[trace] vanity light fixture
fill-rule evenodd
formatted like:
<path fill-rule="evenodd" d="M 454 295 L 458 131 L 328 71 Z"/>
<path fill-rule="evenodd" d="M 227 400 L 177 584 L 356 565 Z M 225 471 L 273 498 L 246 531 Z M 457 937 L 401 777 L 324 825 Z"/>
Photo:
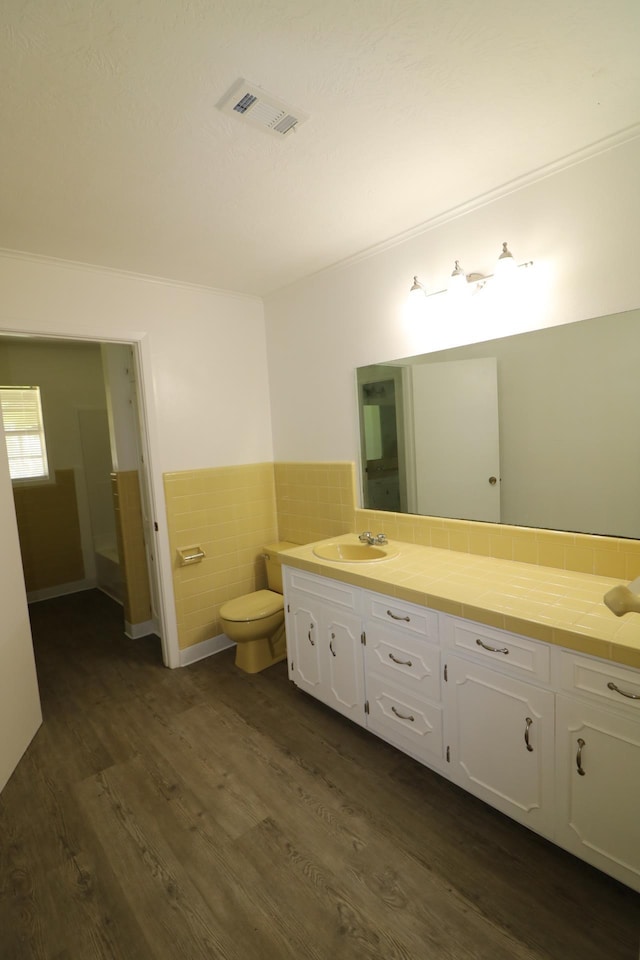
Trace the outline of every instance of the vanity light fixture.
<path fill-rule="evenodd" d="M 409 292 L 412 300 L 420 296 L 429 297 L 446 292 L 455 295 L 470 292 L 477 292 L 483 289 L 491 279 L 501 280 L 515 274 L 516 269 L 521 267 L 526 268 L 533 265 L 533 261 L 529 261 L 518 264 L 514 258 L 505 241 L 502 245 L 502 250 L 500 254 L 493 274 L 486 275 L 478 272 L 466 274 L 458 259 L 454 261 L 454 268 L 450 276 L 447 288 L 434 291 L 428 293 L 422 284 L 415 275 Z"/>
<path fill-rule="evenodd" d="M 418 280 L 417 276 L 413 276 L 413 283 L 409 291 L 409 295 L 412 300 L 416 300 L 421 297 L 425 297 L 428 296 L 424 285 Z"/>
<path fill-rule="evenodd" d="M 467 278 L 464 270 L 460 265 L 459 259 L 454 261 L 454 268 L 450 276 L 448 284 L 448 292 L 456 294 L 467 291 Z"/>
<path fill-rule="evenodd" d="M 502 250 L 499 256 L 494 273 L 494 276 L 505 276 L 512 275 L 517 267 L 516 262 L 507 246 L 506 240 L 502 245 Z"/>

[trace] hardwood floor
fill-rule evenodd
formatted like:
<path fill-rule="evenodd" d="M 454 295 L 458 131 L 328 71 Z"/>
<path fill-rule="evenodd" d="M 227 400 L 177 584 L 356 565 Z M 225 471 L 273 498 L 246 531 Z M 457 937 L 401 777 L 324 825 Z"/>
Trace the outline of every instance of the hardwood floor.
<path fill-rule="evenodd" d="M 36 604 L 31 612 L 45 722 L 0 798 L 0 959 L 5 960 L 338 960 L 635 960 L 639 957 L 640 896 L 502 816 L 299 691 L 288 682 L 284 662 L 254 677 L 236 671 L 230 651 L 176 672 L 162 668 L 158 638 L 130 641 L 123 636 L 121 608 L 96 591 Z"/>

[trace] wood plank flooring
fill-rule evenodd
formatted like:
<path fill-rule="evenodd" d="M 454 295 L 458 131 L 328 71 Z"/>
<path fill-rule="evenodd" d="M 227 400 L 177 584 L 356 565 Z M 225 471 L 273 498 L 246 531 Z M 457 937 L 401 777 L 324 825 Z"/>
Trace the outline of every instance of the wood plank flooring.
<path fill-rule="evenodd" d="M 302 693 L 288 682 L 284 663 L 251 678 L 235 669 L 230 651 L 178 671 L 162 667 L 158 638 L 130 641 L 122 635 L 122 610 L 97 590 L 34 605 L 31 614 L 45 722 L 0 798 L 0 960 L 377 960 L 636 960 L 640 955 L 640 896 L 499 814 Z"/>

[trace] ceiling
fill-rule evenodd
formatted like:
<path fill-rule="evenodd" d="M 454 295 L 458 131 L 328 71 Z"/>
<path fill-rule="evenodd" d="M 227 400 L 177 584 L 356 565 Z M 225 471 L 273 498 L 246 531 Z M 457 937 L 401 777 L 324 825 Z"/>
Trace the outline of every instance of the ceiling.
<path fill-rule="evenodd" d="M 260 296 L 403 233 L 619 132 L 622 139 L 640 134 L 640 4 L 635 0 L 510 0 L 118 0 L 3 0 L 0 13 L 0 247 L 211 286 Z M 284 138 L 259 130 L 215 106 L 240 76 L 310 117 Z"/>

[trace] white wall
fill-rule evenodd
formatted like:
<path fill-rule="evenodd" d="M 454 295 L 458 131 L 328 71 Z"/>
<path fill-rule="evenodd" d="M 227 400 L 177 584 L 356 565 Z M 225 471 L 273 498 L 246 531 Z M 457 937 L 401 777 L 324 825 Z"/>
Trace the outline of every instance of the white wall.
<path fill-rule="evenodd" d="M 163 472 L 272 460 L 272 450 L 263 307 L 259 300 L 216 291 L 11 254 L 0 254 L 0 331 L 139 342 L 142 361 L 142 390 L 147 414 L 156 519 L 159 523 L 158 552 L 164 597 L 165 652 L 173 666 L 178 664 L 178 649 L 162 481 Z M 3 565 L 14 563 L 16 559 L 5 555 L 0 562 L 0 579 L 4 573 Z"/>
<path fill-rule="evenodd" d="M 2 613 L 2 627 L 0 631 L 0 789 L 1 791 L 42 721 L 25 588 L 20 561 L 20 550 L 8 463 L 6 455 L 0 461 L 0 542 L 2 546 L 0 553 L 0 609 Z M 5 436 L 0 417 L 0 446 L 5 449 Z"/>
<path fill-rule="evenodd" d="M 402 243 L 300 282 L 267 298 L 266 309 L 275 458 L 285 460 L 307 459 L 358 459 L 357 413 L 354 369 L 358 366 L 634 308 L 640 305 L 640 273 L 634 265 L 640 245 L 640 191 L 638 187 L 640 139 L 593 157 Z M 491 272 L 504 239 L 519 261 L 534 259 L 527 298 L 512 310 L 472 308 L 463 318 L 447 311 L 446 296 L 428 299 L 430 317 L 418 321 L 406 315 L 406 295 L 415 273 L 434 290 L 444 287 L 456 257 L 467 271 Z"/>

